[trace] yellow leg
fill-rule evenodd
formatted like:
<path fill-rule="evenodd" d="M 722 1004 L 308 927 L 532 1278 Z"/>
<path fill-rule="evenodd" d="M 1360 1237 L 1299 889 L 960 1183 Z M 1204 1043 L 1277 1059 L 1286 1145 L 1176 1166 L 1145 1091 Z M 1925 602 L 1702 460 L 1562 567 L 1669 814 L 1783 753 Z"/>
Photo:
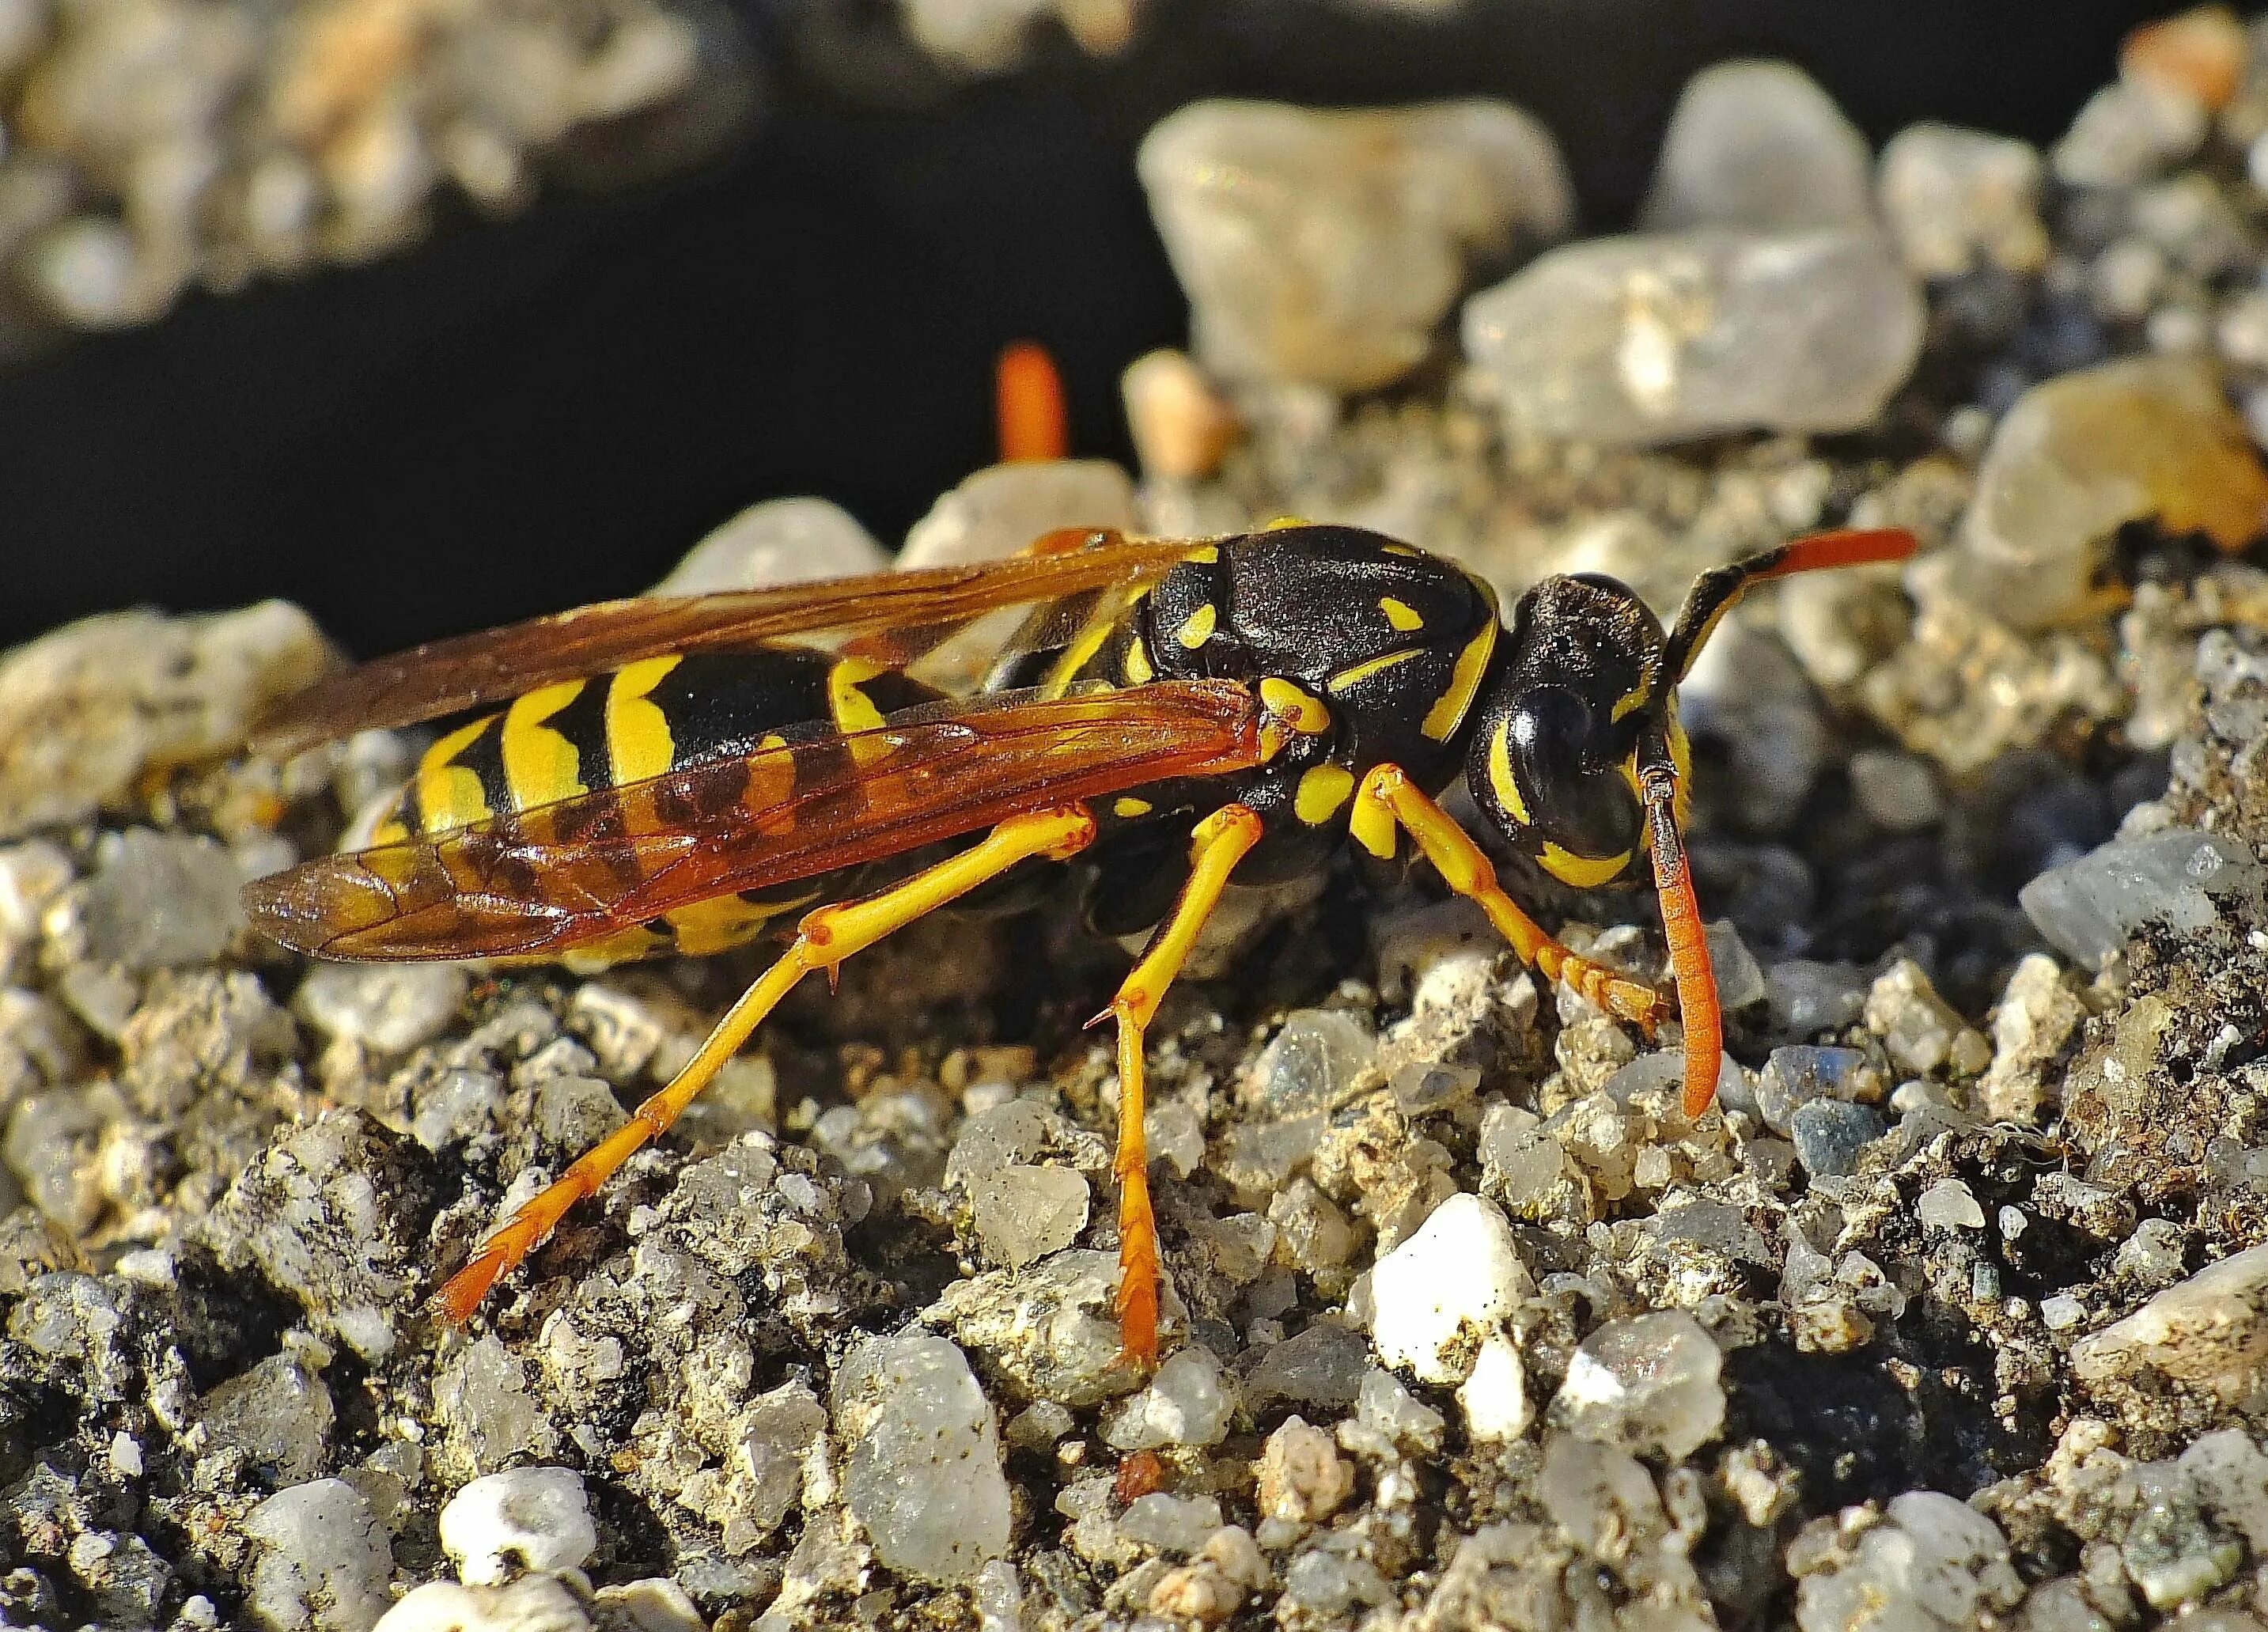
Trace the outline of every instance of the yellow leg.
<path fill-rule="evenodd" d="M 816 908 L 802 919 L 795 940 L 723 1017 L 691 1061 L 666 1084 L 638 1106 L 627 1124 L 574 1162 L 558 1180 L 520 1208 L 483 1242 L 470 1261 L 442 1289 L 438 1301 L 452 1321 L 466 1320 L 495 1281 L 523 1261 L 576 1202 L 595 1192 L 633 1153 L 667 1129 L 783 997 L 815 969 L 832 973 L 841 962 L 921 916 L 1032 857 L 1068 858 L 1092 842 L 1096 827 L 1084 807 L 1071 806 L 1012 818 L 998 825 L 977 844 L 873 897 Z"/>
<path fill-rule="evenodd" d="M 1120 1185 L 1121 1280 L 1117 1301 L 1124 1351 L 1145 1367 L 1157 1360 L 1160 1250 L 1148 1189 L 1145 1113 L 1145 1032 L 1169 985 L 1182 968 L 1236 865 L 1262 837 L 1262 818 L 1243 805 L 1229 805 L 1202 820 L 1191 834 L 1191 872 L 1173 908 L 1119 989 L 1105 1014 L 1116 1019 L 1119 1074 L 1118 1138 L 1115 1173 Z"/>
<path fill-rule="evenodd" d="M 1349 823 L 1356 838 L 1376 855 L 1392 856 L 1394 827 L 1408 830 L 1420 851 L 1456 893 L 1476 901 L 1521 959 L 1556 982 L 1565 982 L 1602 1010 L 1653 1033 L 1665 1003 L 1660 993 L 1578 955 L 1551 938 L 1499 887 L 1489 858 L 1447 812 L 1412 783 L 1399 767 L 1381 764 L 1367 773 L 1357 791 Z"/>

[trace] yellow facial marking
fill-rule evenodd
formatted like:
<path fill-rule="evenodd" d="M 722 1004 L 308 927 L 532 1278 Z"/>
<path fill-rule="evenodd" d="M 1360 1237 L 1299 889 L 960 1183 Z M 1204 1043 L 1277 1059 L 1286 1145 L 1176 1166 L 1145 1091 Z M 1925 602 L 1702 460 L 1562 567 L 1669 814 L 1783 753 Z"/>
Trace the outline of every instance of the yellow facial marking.
<path fill-rule="evenodd" d="M 1175 633 L 1176 642 L 1186 650 L 1195 651 L 1203 647 L 1214 633 L 1217 626 L 1217 611 L 1212 604 L 1207 603 L 1202 606 L 1187 619 Z"/>
<path fill-rule="evenodd" d="M 1155 677 L 1155 671 L 1143 640 L 1138 636 L 1130 640 L 1123 656 L 1123 673 L 1127 684 L 1138 686 L 1150 683 Z"/>
<path fill-rule="evenodd" d="M 1294 813 L 1303 824 L 1318 827 L 1329 820 L 1346 802 L 1356 785 L 1351 773 L 1338 765 L 1327 764 L 1312 767 L 1303 774 L 1294 794 Z"/>
<path fill-rule="evenodd" d="M 1393 597 L 1383 597 L 1378 604 L 1391 627 L 1398 632 L 1411 632 L 1424 628 L 1424 620 L 1421 614 L 1404 602 Z"/>
<path fill-rule="evenodd" d="M 1153 807 L 1149 801 L 1133 796 L 1121 796 L 1115 800 L 1112 807 L 1113 814 L 1123 819 L 1135 819 L 1150 813 Z"/>
<path fill-rule="evenodd" d="M 880 709 L 859 687 L 886 672 L 885 666 L 863 658 L 851 658 L 836 661 L 828 673 L 829 713 L 837 730 L 846 735 L 879 730 L 886 723 Z M 870 765 L 890 753 L 892 744 L 880 740 L 859 741 L 854 739 L 849 746 L 855 764 Z"/>
<path fill-rule="evenodd" d="M 1278 677 L 1267 677 L 1259 683 L 1259 694 L 1264 708 L 1285 721 L 1293 730 L 1304 734 L 1320 734 L 1329 731 L 1333 721 L 1328 706 L 1294 682 Z"/>
<path fill-rule="evenodd" d="M 1610 721 L 1618 722 L 1643 705 L 1651 695 L 1652 689 L 1650 680 L 1642 680 L 1639 683 L 1616 701 L 1610 710 Z"/>
<path fill-rule="evenodd" d="M 1605 884 L 1619 875 L 1630 863 L 1628 850 L 1609 857 L 1595 858 L 1579 856 L 1547 840 L 1539 858 L 1542 865 L 1556 878 L 1577 888 L 1591 888 Z"/>
<path fill-rule="evenodd" d="M 1424 648 L 1413 648 L 1387 653 L 1343 669 L 1332 674 L 1326 682 L 1326 690 L 1335 695 L 1340 695 L 1375 675 L 1424 655 Z"/>
<path fill-rule="evenodd" d="M 1211 542 L 1197 547 L 1189 551 L 1183 558 L 1186 562 L 1201 564 L 1210 564 L 1218 562 L 1219 556 L 1218 546 Z"/>
<path fill-rule="evenodd" d="M 1460 653 L 1454 664 L 1450 683 L 1421 721 L 1421 732 L 1432 740 L 1443 741 L 1454 734 L 1466 714 L 1484 677 L 1497 637 L 1498 621 L 1491 614 Z"/>
<path fill-rule="evenodd" d="M 1311 524 L 1303 518 L 1288 515 L 1276 517 L 1263 525 L 1258 531 L 1270 532 L 1306 526 Z"/>
<path fill-rule="evenodd" d="M 429 834 L 465 827 L 487 820 L 491 815 L 478 774 L 470 768 L 453 761 L 496 722 L 493 716 L 468 724 L 438 739 L 423 758 L 416 775 L 417 797 L 423 830 Z"/>
<path fill-rule="evenodd" d="M 505 779 L 515 808 L 527 811 L 589 791 L 580 776 L 579 754 L 565 736 L 544 724 L 582 694 L 588 681 L 571 680 L 544 687 L 519 697 L 506 711 L 501 729 L 500 753 Z"/>
<path fill-rule="evenodd" d="M 649 699 L 649 694 L 681 663 L 681 657 L 673 654 L 646 659 L 623 666 L 610 681 L 604 709 L 604 724 L 615 785 L 622 786 L 661 776 L 669 770 L 674 760 L 674 739 L 666 712 Z"/>
<path fill-rule="evenodd" d="M 1531 824 L 1532 818 L 1521 795 L 1510 761 L 1509 746 L 1509 724 L 1498 724 L 1491 739 L 1486 768 L 1491 787 L 1506 812 L 1513 821 L 1523 827 Z"/>

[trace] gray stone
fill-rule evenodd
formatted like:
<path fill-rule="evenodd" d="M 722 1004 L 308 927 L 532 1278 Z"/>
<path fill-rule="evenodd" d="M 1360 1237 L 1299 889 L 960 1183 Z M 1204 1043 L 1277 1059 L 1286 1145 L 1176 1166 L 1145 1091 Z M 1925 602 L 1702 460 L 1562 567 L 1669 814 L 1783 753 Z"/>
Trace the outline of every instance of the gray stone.
<path fill-rule="evenodd" d="M 245 1609 L 254 1622 L 274 1632 L 367 1632 L 390 1607 L 391 1555 L 383 1529 L 361 1493 L 341 1479 L 323 1479 L 287 1488 L 254 1507 L 244 1521 L 245 1532 L 261 1549 L 251 1572 Z"/>
<path fill-rule="evenodd" d="M 1135 1499 L 1117 1522 L 1124 1538 L 1153 1552 L 1186 1555 L 1198 1552 L 1222 1524 L 1221 1504 L 1211 1496 L 1183 1497 L 1155 1491 Z"/>
<path fill-rule="evenodd" d="M 979 1241 L 989 1259 L 1010 1269 L 1020 1268 L 1072 1244 L 1087 1224 L 1090 1204 L 1089 1185 L 1084 1175 L 1069 1168 L 1010 1164 L 976 1180 L 971 1187 L 971 1209 Z"/>
<path fill-rule="evenodd" d="M 404 1053 L 438 1037 L 457 1014 L 470 981 L 462 966 L 407 963 L 370 965 L 319 964 L 311 968 L 293 1002 L 298 1011 L 326 1039 L 351 1041 L 384 1055 Z"/>
<path fill-rule="evenodd" d="M 1248 1407 L 1257 1414 L 1278 1401 L 1324 1409 L 1341 1409 L 1354 1403 L 1361 1378 L 1370 1368 L 1370 1347 L 1359 1334 L 1329 1320 L 1317 1320 L 1300 1332 L 1269 1347 L 1245 1373 L 1242 1392 Z"/>
<path fill-rule="evenodd" d="M 1888 1131 L 1884 1117 L 1870 1107 L 1822 1099 L 1799 1106 L 1790 1118 L 1789 1136 L 1805 1171 L 1815 1177 L 1841 1177 L 1854 1173 L 1862 1149 Z"/>
<path fill-rule="evenodd" d="M 1721 1431 L 1726 1407 L 1719 1350 L 1690 1313 L 1670 1310 L 1608 1322 L 1580 1344 L 1550 1408 L 1553 1423 L 1582 1438 L 1641 1454 L 1660 1454 L 1674 1462 L 1682 1460 Z"/>
<path fill-rule="evenodd" d="M 1775 1025 L 1786 1033 L 1804 1037 L 1838 1031 L 1857 1022 L 1863 1012 L 1868 983 L 1864 973 L 1853 966 L 1790 958 L 1773 964 L 1766 973 L 1766 999 Z"/>
<path fill-rule="evenodd" d="M 98 849 L 96 870 L 77 897 L 77 925 L 87 959 L 140 970 L 210 961 L 226 947 L 245 922 L 237 895 L 244 880 L 234 859 L 220 846 L 202 836 L 133 828 L 105 838 Z"/>
<path fill-rule="evenodd" d="M 563 1467 L 520 1467 L 477 1478 L 462 1487 L 440 1511 L 438 1530 L 442 1548 L 456 1564 L 460 1579 L 468 1586 L 500 1585 L 521 1571 L 556 1573 L 581 1569 L 596 1549 L 598 1540 L 581 1474 Z"/>
<path fill-rule="evenodd" d="M 1596 239 L 1557 250 L 1467 303 L 1462 324 L 1466 355 L 1518 432 L 1611 444 L 1662 445 L 1750 428 L 1813 433 L 1851 430 L 1869 423 L 1911 372 L 1922 340 L 1924 311 L 1915 290 L 1871 229 L 1830 229 L 1782 235 L 1712 229 Z"/>
<path fill-rule="evenodd" d="M 706 534 L 649 593 L 659 596 L 686 596 L 751 590 L 883 571 L 890 569 L 890 557 L 858 521 L 835 504 L 817 497 L 786 497 L 751 504 Z"/>
<path fill-rule="evenodd" d="M 1425 1453 L 1440 1450 L 1447 1425 L 1443 1415 L 1418 1400 L 1393 1374 L 1373 1367 L 1364 1371 L 1356 1397 L 1357 1422 L 1391 1441 Z"/>
<path fill-rule="evenodd" d="M 1908 126 L 1893 136 L 1882 151 L 1877 183 L 1880 205 L 1910 271 L 1923 278 L 1950 278 L 1984 267 L 2025 276 L 2038 272 L 2046 262 L 2050 240 L 2038 210 L 2043 165 L 2038 151 L 2024 141 L 1948 124 L 1925 121 Z"/>
<path fill-rule="evenodd" d="M 2088 855 L 2037 876 L 2019 892 L 2020 905 L 2045 937 L 2076 962 L 2098 970 L 2142 927 L 2154 923 L 2191 935 L 2216 923 L 2228 897 L 2257 897 L 2267 875 L 2247 846 L 2228 836 L 2176 827 L 2135 838 L 2115 838 Z"/>
<path fill-rule="evenodd" d="M 2235 1407 L 2254 1397 L 2268 1373 L 2268 1246 L 2254 1246 L 2223 1259 L 2151 1298 L 2132 1314 L 2073 1343 L 2071 1353 L 2073 1370 L 2080 1381 L 2097 1390 L 2120 1384 L 2139 1387 L 2153 1373 Z"/>
<path fill-rule="evenodd" d="M 1139 1382 L 1137 1370 L 1123 1353 L 1115 1307 L 1119 1270 L 1115 1253 L 1070 1248 L 1019 1271 L 990 1271 L 949 1286 L 922 1318 L 933 1324 L 948 1324 L 961 1344 L 978 1354 L 988 1368 L 1005 1376 L 1024 1397 L 1050 1399 L 1071 1407 L 1086 1407 L 1133 1389 Z"/>
<path fill-rule="evenodd" d="M 1862 809 L 1878 826 L 1895 833 L 1914 832 L 1928 827 L 1941 820 L 1946 806 L 1929 762 L 1918 757 L 1890 750 L 1867 749 L 1852 755 L 1847 768 L 1853 791 Z"/>
<path fill-rule="evenodd" d="M 1572 192 L 1550 134 L 1528 114 L 1502 102 L 1473 100 L 1389 111 L 1325 112 L 1259 102 L 1204 101 L 1181 109 L 1149 133 L 1138 160 L 1154 218 L 1191 305 L 1195 349 L 1211 371 L 1230 380 L 1289 380 L 1343 391 L 1370 389 L 1402 376 L 1427 353 L 1437 327 L 1475 268 L 1504 268 L 1526 246 L 1563 237 L 1572 223 Z"/>
<path fill-rule="evenodd" d="M 293 1353 L 269 1356 L 247 1371 L 217 1385 L 199 1403 L 199 1419 L 206 1437 L 205 1453 L 233 1453 L 244 1468 L 276 1486 L 299 1485 L 322 1473 L 335 1417 L 332 1398 L 324 1382 Z"/>
<path fill-rule="evenodd" d="M 891 1569 L 935 1582 L 964 1579 L 1007 1550 L 1011 1521 L 1010 1495 L 991 1410 L 961 1351 L 947 1340 L 917 1333 L 867 1341 L 850 1352 L 836 1375 L 834 1409 L 837 1436 L 849 1448 L 843 1488 L 849 1510 L 872 1540 L 877 1558 Z"/>
<path fill-rule="evenodd" d="M 486 1334 L 444 1356 L 437 1369 L 433 1396 L 448 1430 L 443 1443 L 444 1457 L 463 1474 L 486 1475 L 526 1457 L 548 1457 L 557 1452 L 557 1435 L 530 1394 L 523 1365 L 493 1334 Z"/>
<path fill-rule="evenodd" d="M 2072 187 L 2125 187 L 2146 182 L 2198 149 L 2210 124 L 2205 110 L 2194 100 L 2153 85 L 2123 80 L 2100 89 L 2084 104 L 2067 132 L 2051 149 L 2051 160 L 2056 179 Z"/>
<path fill-rule="evenodd" d="M 1722 62 L 1703 70 L 1688 81 L 1669 121 L 1640 223 L 1653 232 L 1712 225 L 1778 231 L 1863 224 L 1871 220 L 1870 156 L 1865 138 L 1814 79 L 1789 62 L 1761 60 Z"/>
<path fill-rule="evenodd" d="M 1990 1611 L 2008 1609 L 2023 1596 L 2023 1584 L 2014 1570 L 2007 1540 L 1990 1519 L 1949 1495 L 1917 1490 L 1895 1497 L 1888 1506 L 1888 1523 L 1865 1532 L 1836 1566 L 1804 1575 L 1800 1585 L 1795 1619 L 1801 1632 L 1846 1632 L 1854 1627 L 1910 1628 L 1918 1632 L 1975 1627 Z"/>
<path fill-rule="evenodd" d="M 1883 1087 L 1880 1073 L 1870 1065 L 1864 1051 L 1849 1048 L 1797 1045 L 1774 1049 L 1756 1078 L 1755 1100 L 1766 1126 L 1785 1136 L 1792 1132 L 1793 1114 L 1801 1106 L 1819 1099 L 1854 1102 L 1880 1097 Z"/>

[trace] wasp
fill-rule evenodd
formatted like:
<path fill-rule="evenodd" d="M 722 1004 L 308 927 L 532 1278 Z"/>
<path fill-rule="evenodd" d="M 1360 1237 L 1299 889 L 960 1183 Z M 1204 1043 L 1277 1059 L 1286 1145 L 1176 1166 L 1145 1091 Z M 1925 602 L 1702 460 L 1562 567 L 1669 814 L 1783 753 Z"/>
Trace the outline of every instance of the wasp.
<path fill-rule="evenodd" d="M 674 1078 L 484 1239 L 438 1297 L 458 1321 L 638 1149 L 665 1132 L 791 989 L 939 908 L 970 905 L 1065 864 L 1090 869 L 1098 901 L 1149 902 L 1128 930 L 1155 927 L 1102 1016 L 1116 1023 L 1119 1315 L 1128 1353 L 1155 1361 L 1160 1265 L 1144 1140 L 1144 1032 L 1230 880 L 1268 884 L 1326 866 L 1343 847 L 1381 863 L 1428 863 L 1453 891 L 1476 901 L 1523 961 L 1652 1035 L 1670 997 L 1559 945 L 1501 886 L 1487 853 L 1439 800 L 1460 779 L 1494 837 L 1566 885 L 1592 888 L 1639 870 L 1657 890 L 1684 1040 L 1683 1107 L 1697 1118 L 1711 1105 L 1721 1059 L 1721 1018 L 1683 841 L 1690 760 L 1675 688 L 1719 617 L 1752 585 L 1793 572 L 1904 558 L 1915 546 L 1904 531 L 1842 531 L 1802 539 L 1702 575 L 1668 629 L 1629 587 L 1602 575 L 1551 576 L 1524 592 L 1506 617 L 1489 583 L 1450 561 L 1353 526 L 1288 525 L 1201 542 L 1057 533 L 1011 560 L 686 599 L 621 600 L 429 645 L 338 674 L 284 705 L 261 745 L 284 753 L 356 730 L 452 719 L 362 848 L 309 861 L 247 887 L 252 922 L 289 949 L 342 959 L 563 959 L 575 964 L 721 950 L 792 925 L 784 947 Z"/>

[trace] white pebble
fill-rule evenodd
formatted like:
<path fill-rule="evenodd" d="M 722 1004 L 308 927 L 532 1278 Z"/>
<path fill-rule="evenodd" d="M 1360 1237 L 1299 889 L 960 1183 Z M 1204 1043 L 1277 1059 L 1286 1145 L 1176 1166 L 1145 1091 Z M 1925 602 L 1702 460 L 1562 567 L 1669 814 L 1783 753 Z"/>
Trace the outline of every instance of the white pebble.
<path fill-rule="evenodd" d="M 551 1573 L 580 1568 L 596 1548 L 597 1536 L 580 1474 L 563 1467 L 518 1468 L 475 1479 L 457 1492 L 439 1515 L 439 1540 L 444 1549 L 458 1564 L 460 1578 L 471 1585 L 499 1585 L 519 1570 Z"/>
<path fill-rule="evenodd" d="M 1533 1408 L 1527 1391 L 1524 1364 L 1511 1338 L 1498 1334 L 1483 1343 L 1469 1378 L 1458 1388 L 1457 1396 L 1470 1437 L 1476 1440 L 1507 1442 L 1521 1438 L 1533 1420 Z"/>
<path fill-rule="evenodd" d="M 1444 1385 L 1460 1382 L 1468 1373 L 1478 1346 L 1534 1289 L 1532 1276 L 1520 1256 L 1509 1224 L 1495 1203 L 1462 1192 L 1442 1203 L 1414 1235 L 1376 1263 L 1372 1275 L 1373 1346 L 1385 1365 L 1405 1369 L 1422 1381 Z"/>
<path fill-rule="evenodd" d="M 445 1581 L 432 1582 L 411 1591 L 379 1620 L 372 1632 L 585 1632 L 592 1623 L 571 1592 L 558 1579 L 534 1575 L 504 1587 L 468 1587 Z"/>
<path fill-rule="evenodd" d="M 972 563 L 1013 555 L 1049 532 L 1064 528 L 1130 529 L 1135 522 L 1133 483 L 1123 469 L 1108 460 L 1065 460 L 1003 463 L 977 471 L 942 496 L 908 533 L 897 564 L 906 570 Z"/>
<path fill-rule="evenodd" d="M 1981 1229 L 1986 1221 L 1983 1209 L 1968 1186 L 1957 1179 L 1948 1178 L 1933 1185 L 1918 1198 L 1915 1209 L 1918 1221 L 1926 1227 Z"/>

